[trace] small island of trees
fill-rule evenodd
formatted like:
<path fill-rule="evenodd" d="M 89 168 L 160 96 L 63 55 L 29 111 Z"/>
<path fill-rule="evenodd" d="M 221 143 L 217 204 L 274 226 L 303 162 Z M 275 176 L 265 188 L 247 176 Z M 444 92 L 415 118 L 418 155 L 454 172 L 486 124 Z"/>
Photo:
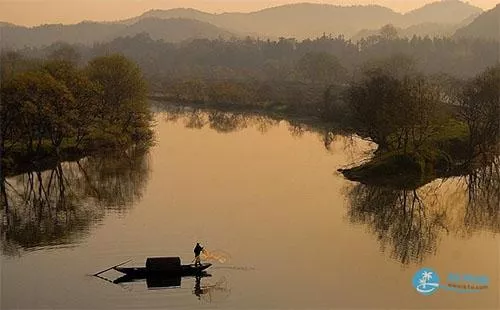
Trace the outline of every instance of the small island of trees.
<path fill-rule="evenodd" d="M 350 85 L 343 97 L 349 103 L 343 113 L 357 134 L 376 143 L 378 147 L 370 161 L 360 166 L 345 170 L 340 170 L 346 177 L 363 182 L 420 186 L 435 178 L 469 173 L 478 167 L 487 166 L 498 157 L 500 144 L 500 65 L 488 69 L 468 81 L 452 80 L 445 81 L 415 73 L 406 73 L 400 76 L 394 73 L 379 68 L 366 71 L 364 78 Z M 331 103 L 334 107 L 338 100 Z"/>

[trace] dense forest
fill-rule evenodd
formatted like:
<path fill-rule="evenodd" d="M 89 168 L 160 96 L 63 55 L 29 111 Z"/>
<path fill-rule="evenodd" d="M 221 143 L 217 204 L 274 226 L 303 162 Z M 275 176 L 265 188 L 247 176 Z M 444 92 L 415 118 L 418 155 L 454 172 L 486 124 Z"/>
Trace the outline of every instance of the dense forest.
<path fill-rule="evenodd" d="M 366 62 L 397 55 L 403 55 L 413 60 L 415 68 L 427 74 L 444 73 L 459 77 L 471 77 L 488 67 L 496 64 L 498 60 L 498 42 L 490 40 L 417 37 L 408 38 L 399 36 L 396 27 L 387 24 L 375 34 L 355 42 L 340 36 L 333 37 L 325 35 L 317 38 L 300 41 L 292 38 L 282 38 L 275 40 L 261 40 L 248 37 L 244 39 L 199 39 L 176 43 L 171 43 L 153 39 L 146 33 L 128 37 L 121 37 L 106 43 L 100 43 L 89 47 L 78 45 L 71 45 L 78 53 L 83 63 L 95 57 L 118 52 L 137 62 L 147 78 L 153 82 L 171 79 L 237 79 L 282 80 L 287 81 L 305 78 L 295 65 L 307 54 L 327 54 L 329 58 L 339 63 L 350 75 L 354 74 L 357 68 Z M 29 58 L 45 58 L 61 48 L 71 46 L 64 43 L 58 43 L 42 48 L 26 48 L 15 51 Z M 5 53 L 9 50 L 4 50 L 2 62 L 7 61 Z"/>

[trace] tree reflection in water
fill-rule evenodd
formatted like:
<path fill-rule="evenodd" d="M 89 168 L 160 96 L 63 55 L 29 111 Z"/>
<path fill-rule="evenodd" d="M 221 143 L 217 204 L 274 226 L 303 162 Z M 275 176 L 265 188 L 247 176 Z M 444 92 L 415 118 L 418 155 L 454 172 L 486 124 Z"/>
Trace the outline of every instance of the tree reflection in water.
<path fill-rule="evenodd" d="M 284 118 L 277 115 L 265 115 L 253 112 L 235 111 L 221 111 L 180 106 L 171 105 L 157 106 L 156 108 L 166 122 L 176 122 L 182 120 L 186 128 L 197 129 L 201 129 L 206 126 L 220 133 L 228 133 L 237 131 L 252 127 L 257 129 L 262 134 L 267 133 L 270 128 L 280 125 Z M 325 125 L 312 119 L 304 119 L 300 120 L 286 119 L 288 130 L 293 137 L 301 138 L 307 132 L 311 132 L 317 134 L 327 150 L 330 150 L 331 144 L 340 138 L 345 138 L 352 137 L 351 133 L 348 134 L 344 132 L 338 131 L 333 132 L 331 127 Z"/>
<path fill-rule="evenodd" d="M 468 201 L 466 208 L 464 219 L 464 226 L 471 232 L 477 230 L 489 230 L 495 233 L 500 233 L 500 156 L 496 156 L 491 164 L 483 166 L 464 177 L 467 187 Z"/>
<path fill-rule="evenodd" d="M 389 251 L 392 258 L 404 264 L 421 263 L 427 256 L 436 254 L 441 236 L 448 234 L 464 237 L 470 236 L 476 231 L 490 230 L 495 233 L 500 233 L 500 188 L 499 156 L 471 172 L 464 169 L 463 176 L 447 179 L 438 179 L 417 189 L 393 189 L 372 185 L 358 184 L 347 188 L 346 195 L 349 201 L 347 216 L 351 222 L 366 225 L 379 241 L 383 251 Z M 257 113 L 245 112 L 226 112 L 177 106 L 161 106 L 159 109 L 167 121 L 183 120 L 186 127 L 202 129 L 206 126 L 222 133 L 237 131 L 249 127 L 253 127 L 264 133 L 274 126 L 278 126 L 283 119 L 278 116 L 265 116 Z M 343 153 L 352 158 L 367 158 L 371 150 L 361 147 L 351 132 L 333 130 L 324 124 L 313 122 L 309 120 L 294 120 L 286 119 L 291 136 L 300 137 L 306 132 L 311 132 L 317 135 L 327 151 L 333 152 L 332 147 L 341 145 Z M 341 139 L 343 143 L 333 143 Z"/>
<path fill-rule="evenodd" d="M 392 257 L 404 263 L 415 262 L 421 262 L 426 254 L 435 252 L 437 241 L 440 231 L 446 229 L 443 222 L 444 214 L 430 211 L 417 190 L 394 190 L 373 186 L 358 184 L 349 191 L 348 196 L 351 203 L 348 212 L 349 219 L 354 223 L 367 224 L 373 234 L 377 236 L 383 250 L 390 247 Z"/>
<path fill-rule="evenodd" d="M 347 190 L 347 196 L 350 203 L 347 214 L 351 222 L 367 225 L 372 233 L 377 237 L 381 245 L 382 251 L 389 251 L 392 258 L 397 260 L 403 264 L 420 263 L 428 256 L 436 253 L 440 237 L 443 233 L 457 236 L 466 237 L 477 231 L 489 230 L 495 233 L 500 233 L 500 197 L 499 186 L 500 182 L 499 161 L 498 156 L 493 162 L 486 166 L 478 169 L 467 175 L 450 180 L 437 180 L 418 189 L 393 189 L 361 184 L 354 185 Z"/>
<path fill-rule="evenodd" d="M 3 180 L 5 191 L 2 195 L 2 251 L 8 255 L 18 254 L 20 248 L 27 249 L 38 246 L 57 245 L 74 243 L 89 233 L 90 226 L 104 217 L 106 210 L 113 210 L 117 212 L 124 212 L 140 198 L 148 180 L 149 172 L 148 154 L 146 150 L 132 149 L 118 154 L 109 154 L 84 158 L 75 162 L 59 163 L 51 169 L 44 171 L 34 171 Z"/>
<path fill-rule="evenodd" d="M 161 110 L 163 112 L 163 118 L 168 122 L 175 122 L 181 119 L 183 122 L 186 128 L 197 129 L 201 129 L 206 126 L 220 133 L 228 133 L 238 131 L 249 127 L 254 126 L 262 133 L 266 133 L 270 128 L 279 124 L 279 120 L 273 119 L 262 115 L 237 112 L 225 112 L 214 110 L 206 110 L 191 108 L 171 106 L 168 106 Z"/>

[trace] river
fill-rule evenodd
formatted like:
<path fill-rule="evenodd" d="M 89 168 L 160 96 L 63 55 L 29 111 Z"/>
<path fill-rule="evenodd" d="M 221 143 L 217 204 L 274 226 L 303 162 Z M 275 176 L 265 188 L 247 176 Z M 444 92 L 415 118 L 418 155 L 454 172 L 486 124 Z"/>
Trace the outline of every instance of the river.
<path fill-rule="evenodd" d="M 364 185 L 349 181 L 336 171 L 366 158 L 373 146 L 359 138 L 332 134 L 307 125 L 255 115 L 189 110 L 156 111 L 156 145 L 147 152 L 132 150 L 124 154 L 92 157 L 62 164 L 48 171 L 8 178 L 9 207 L 2 212 L 1 309 L 35 309 L 48 308 L 71 309 L 166 309 L 344 309 L 365 308 L 376 309 L 429 308 L 452 309 L 498 309 L 500 305 L 500 221 L 498 203 L 498 177 L 471 185 L 472 178 L 460 177 L 434 181 L 416 190 L 395 190 Z M 185 263 L 192 260 L 192 249 L 198 240 L 217 257 L 209 271 L 210 277 L 177 279 L 172 287 L 160 288 L 145 281 L 116 284 L 89 275 L 132 258 L 126 265 L 142 265 L 147 256 L 180 256 Z M 487 287 L 477 292 L 463 293 L 442 289 L 429 296 L 420 295 L 412 285 L 413 274 L 423 267 L 432 268 L 445 284 L 450 274 L 481 276 L 489 279 Z M 114 270 L 101 275 L 111 281 L 120 276 Z"/>

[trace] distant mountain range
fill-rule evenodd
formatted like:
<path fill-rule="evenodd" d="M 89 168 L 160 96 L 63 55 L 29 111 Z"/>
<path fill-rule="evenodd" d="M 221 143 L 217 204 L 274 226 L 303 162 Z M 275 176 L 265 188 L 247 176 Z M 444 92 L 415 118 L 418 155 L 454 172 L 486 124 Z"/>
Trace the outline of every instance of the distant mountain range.
<path fill-rule="evenodd" d="M 398 37 L 404 37 L 411 38 L 414 36 L 426 37 L 424 36 L 433 37 L 451 37 L 460 29 L 467 26 L 475 20 L 475 19 L 482 14 L 475 14 L 468 17 L 459 23 L 444 23 L 428 22 L 417 24 L 412 25 L 407 27 L 396 27 L 398 31 Z M 362 38 L 366 38 L 370 36 L 379 34 L 380 29 L 363 29 L 351 38 L 352 40 L 357 41 Z"/>
<path fill-rule="evenodd" d="M 398 29 L 398 33 L 400 37 L 425 36 L 434 37 L 453 36 L 457 30 L 471 23 L 476 18 L 483 13 L 482 9 L 473 6 L 467 3 L 456 0 L 444 0 L 437 2 L 431 3 L 419 8 L 404 14 L 402 20 L 398 23 L 393 23 Z M 370 36 L 378 33 L 378 29 L 364 29 L 353 36 L 353 40 L 358 40 L 361 38 Z"/>
<path fill-rule="evenodd" d="M 154 10 L 149 11 L 140 16 L 122 22 L 127 23 L 132 23 L 144 18 L 154 17 L 166 19 L 177 17 L 201 20 L 234 32 L 275 38 L 282 37 L 293 37 L 299 39 L 318 37 L 324 33 L 336 35 L 340 34 L 349 37 L 353 36 L 363 29 L 377 29 L 389 23 L 405 28 L 415 25 L 446 25 L 448 29 L 452 25 L 460 25 L 466 19 L 477 16 L 483 12 L 480 8 L 458 0 L 443 0 L 429 4 L 405 14 L 397 13 L 388 8 L 376 5 L 362 6 L 341 6 L 305 3 L 285 5 L 249 13 L 234 13 L 212 14 L 190 9 Z"/>
<path fill-rule="evenodd" d="M 256 34 L 265 38 L 292 37 L 301 39 L 320 36 L 324 33 L 341 34 L 349 36 L 364 28 L 377 28 L 383 26 L 388 21 L 400 18 L 400 14 L 396 13 L 390 9 L 379 6 L 353 6 L 347 7 L 319 4 L 312 4 L 304 3 L 298 4 L 286 5 L 267 9 L 251 13 L 234 13 L 210 14 L 190 9 L 158 10 L 149 11 L 138 17 L 124 22 L 131 22 L 150 17 L 164 18 L 181 17 L 201 20 L 226 29 L 244 34 Z"/>
<path fill-rule="evenodd" d="M 89 45 L 98 42 L 109 41 L 117 37 L 134 35 L 145 31 L 154 39 L 162 39 L 166 41 L 175 42 L 197 38 L 223 38 L 249 36 L 275 39 L 281 37 L 293 37 L 299 39 L 312 38 L 327 34 L 360 37 L 360 30 L 370 33 L 383 26 L 390 23 L 406 32 L 421 35 L 451 35 L 466 22 L 472 22 L 473 18 L 483 12 L 481 9 L 464 2 L 456 0 L 442 0 L 404 14 L 397 13 L 390 9 L 378 5 L 360 6 L 341 6 L 305 3 L 285 5 L 249 13 L 234 13 L 212 14 L 190 9 L 152 10 L 133 18 L 117 22 L 84 22 L 73 25 L 45 25 L 29 28 L 0 22 L 0 37 L 2 46 L 16 48 L 47 45 L 59 41 Z"/>
<path fill-rule="evenodd" d="M 163 40 L 169 42 L 178 42 L 189 39 L 202 38 L 214 39 L 219 37 L 228 39 L 237 35 L 208 23 L 192 19 L 174 18 L 169 19 L 147 18 L 138 20 L 135 24 L 115 23 L 107 23 L 85 22 L 73 25 L 63 25 L 57 24 L 28 28 L 4 23 L 0 23 L 1 43 L 2 47 L 21 48 L 27 46 L 38 46 L 49 45 L 56 42 L 61 41 L 67 42 L 71 44 L 80 44 L 89 45 L 99 42 L 107 42 L 119 37 L 132 36 L 141 33 L 148 33 L 150 37 L 156 40 Z"/>
<path fill-rule="evenodd" d="M 458 24 L 472 16 L 477 16 L 483 12 L 482 9 L 471 5 L 467 2 L 463 2 L 458 0 L 441 0 L 443 1 L 434 2 L 404 14 L 404 18 L 401 25 L 407 27 L 413 25 L 429 23 L 444 24 Z"/>
<path fill-rule="evenodd" d="M 473 21 L 466 26 L 456 31 L 455 37 L 474 37 L 486 39 L 496 40 L 500 40 L 500 4 L 497 4 L 495 8 L 485 12 L 478 17 Z"/>

